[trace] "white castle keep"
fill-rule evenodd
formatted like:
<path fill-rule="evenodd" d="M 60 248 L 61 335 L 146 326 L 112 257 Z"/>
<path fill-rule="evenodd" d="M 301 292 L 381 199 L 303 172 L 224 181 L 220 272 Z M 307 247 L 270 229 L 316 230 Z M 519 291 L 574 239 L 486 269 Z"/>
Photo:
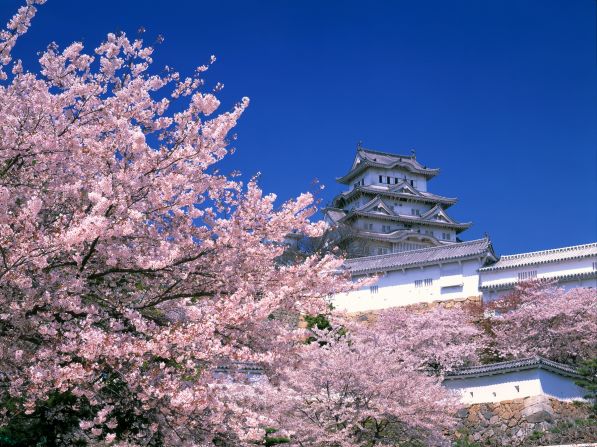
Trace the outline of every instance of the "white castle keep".
<path fill-rule="evenodd" d="M 555 280 L 563 287 L 597 287 L 597 243 L 497 257 L 489 237 L 470 241 L 462 241 L 458 235 L 471 226 L 471 222 L 459 223 L 452 219 L 445 211 L 458 200 L 428 192 L 427 182 L 439 173 L 439 169 L 431 169 L 419 163 L 414 152 L 410 155 L 399 155 L 362 148 L 359 144 L 351 169 L 337 181 L 348 186 L 348 190 L 335 197 L 331 206 L 323 209 L 325 220 L 337 230 L 339 244 L 345 248 L 349 256 L 346 265 L 355 279 L 373 275 L 380 277 L 376 284 L 354 292 L 334 296 L 332 304 L 351 313 L 419 303 L 449 300 L 462 300 L 475 297 L 485 300 L 495 299 L 512 289 L 518 282 L 533 279 Z"/>

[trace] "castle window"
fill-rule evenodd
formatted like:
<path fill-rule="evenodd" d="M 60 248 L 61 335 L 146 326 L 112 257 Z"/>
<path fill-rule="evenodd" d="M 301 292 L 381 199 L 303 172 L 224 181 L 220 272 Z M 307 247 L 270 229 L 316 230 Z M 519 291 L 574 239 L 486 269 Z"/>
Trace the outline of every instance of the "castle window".
<path fill-rule="evenodd" d="M 386 183 L 389 184 L 390 184 L 390 178 L 388 175 L 386 178 Z"/>
<path fill-rule="evenodd" d="M 394 178 L 394 184 L 398 184 L 398 180 L 400 180 L 398 178 Z"/>
<path fill-rule="evenodd" d="M 526 271 L 524 272 L 519 272 L 518 275 L 518 281 L 522 281 L 529 280 L 533 279 L 537 277 L 537 271 Z"/>
<path fill-rule="evenodd" d="M 411 214 L 414 216 L 420 216 L 420 210 L 418 209 L 411 209 Z"/>
<path fill-rule="evenodd" d="M 412 185 L 414 188 L 414 180 L 410 180 L 411 187 Z"/>
<path fill-rule="evenodd" d="M 383 176 L 381 175 L 379 175 L 379 183 L 383 183 Z"/>
<path fill-rule="evenodd" d="M 378 286 L 376 285 L 374 286 L 370 286 L 370 293 L 373 294 L 377 294 L 378 292 Z"/>
<path fill-rule="evenodd" d="M 592 265 L 592 267 L 594 271 L 597 271 L 597 262 L 593 262 Z"/>
<path fill-rule="evenodd" d="M 443 232 L 442 235 L 442 239 L 445 240 L 451 240 L 451 233 L 449 233 Z"/>
<path fill-rule="evenodd" d="M 415 280 L 415 282 L 414 283 L 416 288 L 427 287 L 431 286 L 433 283 L 433 282 L 432 278 L 427 278 L 423 280 Z"/>

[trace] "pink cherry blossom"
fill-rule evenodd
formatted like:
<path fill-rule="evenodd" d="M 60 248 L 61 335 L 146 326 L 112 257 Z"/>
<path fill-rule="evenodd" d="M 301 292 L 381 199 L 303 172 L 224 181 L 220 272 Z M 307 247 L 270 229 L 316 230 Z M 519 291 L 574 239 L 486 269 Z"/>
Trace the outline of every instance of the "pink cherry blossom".
<path fill-rule="evenodd" d="M 321 224 L 309 221 L 315 212 L 313 195 L 305 194 L 279 205 L 272 194 L 264 194 L 255 181 L 244 182 L 218 172 L 218 162 L 232 151 L 229 134 L 250 103 L 245 97 L 227 111 L 217 112 L 221 105 L 213 92 L 202 92 L 204 69 L 186 78 L 171 70 L 152 69 L 153 48 L 122 34 L 111 34 L 94 50 L 77 41 L 62 50 L 53 44 L 39 57 L 40 71 L 27 72 L 11 57 L 18 37 L 26 32 L 41 0 L 28 0 L 0 34 L 0 62 L 2 66 L 0 89 L 0 362 L 0 401 L 11 397 L 21 405 L 0 415 L 1 424 L 20 412 L 31 413 L 54 393 L 70 394 L 94 414 L 75 427 L 72 436 L 90 436 L 120 445 L 146 445 L 159 437 L 168 445 L 203 445 L 221 434 L 221 426 L 230 418 L 229 432 L 239 446 L 262 431 L 263 418 L 248 399 L 229 408 L 227 395 L 212 372 L 222 361 L 252 361 L 273 369 L 299 347 L 303 332 L 295 325 L 299 314 L 321 312 L 326 306 L 323 296 L 355 287 L 339 268 L 343 260 L 331 254 L 312 254 L 294 263 L 280 262 L 289 232 L 315 236 L 324 230 Z M 129 426 L 117 426 L 123 412 L 134 420 Z"/>
<path fill-rule="evenodd" d="M 574 363 L 597 356 L 597 293 L 592 288 L 575 288 L 568 291 L 549 284 L 536 283 L 528 285 L 526 284 L 501 300 L 491 304 L 490 310 L 498 309 L 496 313 L 490 320 L 492 332 L 495 336 L 495 350 L 504 357 L 525 357 L 539 355 L 557 361 L 568 363 Z"/>

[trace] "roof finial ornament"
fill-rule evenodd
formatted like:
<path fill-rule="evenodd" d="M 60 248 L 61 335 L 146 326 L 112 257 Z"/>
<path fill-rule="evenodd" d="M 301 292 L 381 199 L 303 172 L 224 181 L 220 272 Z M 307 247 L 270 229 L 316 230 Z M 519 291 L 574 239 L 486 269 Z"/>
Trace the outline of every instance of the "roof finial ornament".
<path fill-rule="evenodd" d="M 362 144 L 363 144 L 362 140 L 359 140 L 357 143 L 357 150 L 363 149 L 361 148 L 363 147 Z"/>
<path fill-rule="evenodd" d="M 411 154 L 412 158 L 416 159 L 416 151 L 415 149 L 411 149 Z"/>

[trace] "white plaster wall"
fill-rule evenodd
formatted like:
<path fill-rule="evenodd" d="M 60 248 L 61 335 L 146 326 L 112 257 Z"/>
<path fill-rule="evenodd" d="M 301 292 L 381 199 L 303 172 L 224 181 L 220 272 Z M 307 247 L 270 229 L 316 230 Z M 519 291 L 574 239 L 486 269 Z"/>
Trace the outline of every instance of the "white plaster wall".
<path fill-rule="evenodd" d="M 414 180 L 414 187 L 420 191 L 427 191 L 427 182 L 425 177 L 423 176 L 411 173 L 409 171 L 397 169 L 389 170 L 385 169 L 371 168 L 366 171 L 363 176 L 359 176 L 358 179 L 365 178 L 365 185 L 380 185 L 379 180 L 379 175 L 384 176 L 384 185 L 386 185 L 385 177 L 389 176 L 393 178 L 396 177 L 402 180 L 406 176 L 407 181 Z M 355 179 L 351 182 L 350 189 L 352 185 L 359 180 Z M 393 179 L 391 185 L 394 185 Z"/>
<path fill-rule="evenodd" d="M 462 403 L 469 404 L 491 402 L 496 402 L 539 395 L 542 393 L 540 378 L 539 379 L 538 370 L 529 370 L 527 371 L 514 372 L 481 377 L 475 377 L 460 379 L 448 380 L 444 382 L 444 386 L 455 391 L 460 394 Z"/>
<path fill-rule="evenodd" d="M 594 272 L 592 263 L 597 261 L 597 258 L 583 258 L 577 259 L 567 260 L 536 265 L 529 265 L 525 266 L 492 271 L 480 271 L 481 286 L 488 286 L 506 284 L 518 280 L 518 273 L 533 271 L 537 271 L 537 278 L 548 278 L 560 275 L 565 275 L 583 273 Z"/>
<path fill-rule="evenodd" d="M 540 370 L 540 374 L 543 393 L 548 396 L 564 401 L 581 400 L 588 392 L 574 383 L 574 379 L 561 376 L 552 372 L 544 370 Z"/>
<path fill-rule="evenodd" d="M 594 271 L 593 264 L 597 258 L 584 258 L 580 259 L 568 260 L 537 265 L 532 265 L 501 270 L 491 271 L 480 271 L 480 286 L 493 286 L 518 282 L 518 273 L 528 271 L 537 270 L 537 278 L 549 279 L 562 275 L 589 273 Z M 597 278 L 589 278 L 587 279 L 575 279 L 563 280 L 558 283 L 558 286 L 568 290 L 575 287 L 597 288 Z M 483 300 L 487 302 L 500 298 L 509 293 L 513 290 L 514 286 L 508 286 L 507 288 L 499 290 L 487 290 L 483 292 Z"/>
<path fill-rule="evenodd" d="M 419 214 L 422 215 L 431 209 L 431 206 L 422 203 L 406 202 L 401 202 L 397 200 L 393 200 L 392 202 L 394 212 L 401 215 L 413 216 L 412 211 L 410 210 L 414 209 L 419 210 Z"/>
<path fill-rule="evenodd" d="M 537 368 L 532 370 L 508 372 L 489 376 L 449 380 L 444 381 L 444 386 L 455 391 L 460 394 L 462 402 L 468 404 L 494 402 L 529 397 L 543 394 L 564 401 L 581 400 L 585 393 L 583 389 L 574 384 L 574 379 Z"/>
<path fill-rule="evenodd" d="M 563 289 L 568 290 L 581 287 L 586 288 L 592 288 L 597 289 L 597 278 L 591 278 L 587 279 L 573 279 L 565 281 L 559 281 L 557 285 L 558 287 L 562 287 Z M 505 289 L 499 290 L 485 290 L 482 294 L 484 302 L 490 302 L 500 298 L 506 295 L 512 291 L 515 287 L 510 287 Z"/>
<path fill-rule="evenodd" d="M 442 277 L 439 264 L 424 267 L 388 272 L 379 276 L 376 284 L 377 292 L 372 291 L 370 286 L 353 292 L 335 295 L 332 300 L 335 307 L 348 312 L 360 312 L 414 304 L 463 298 L 479 295 L 477 270 L 481 264 L 479 259 L 464 261 L 460 263 L 449 263 L 459 268 L 461 273 L 457 273 Z M 431 286 L 415 287 L 415 280 L 423 280 L 431 278 L 433 282 Z M 449 293 L 441 293 L 441 288 L 448 286 L 462 286 L 460 291 Z"/>

